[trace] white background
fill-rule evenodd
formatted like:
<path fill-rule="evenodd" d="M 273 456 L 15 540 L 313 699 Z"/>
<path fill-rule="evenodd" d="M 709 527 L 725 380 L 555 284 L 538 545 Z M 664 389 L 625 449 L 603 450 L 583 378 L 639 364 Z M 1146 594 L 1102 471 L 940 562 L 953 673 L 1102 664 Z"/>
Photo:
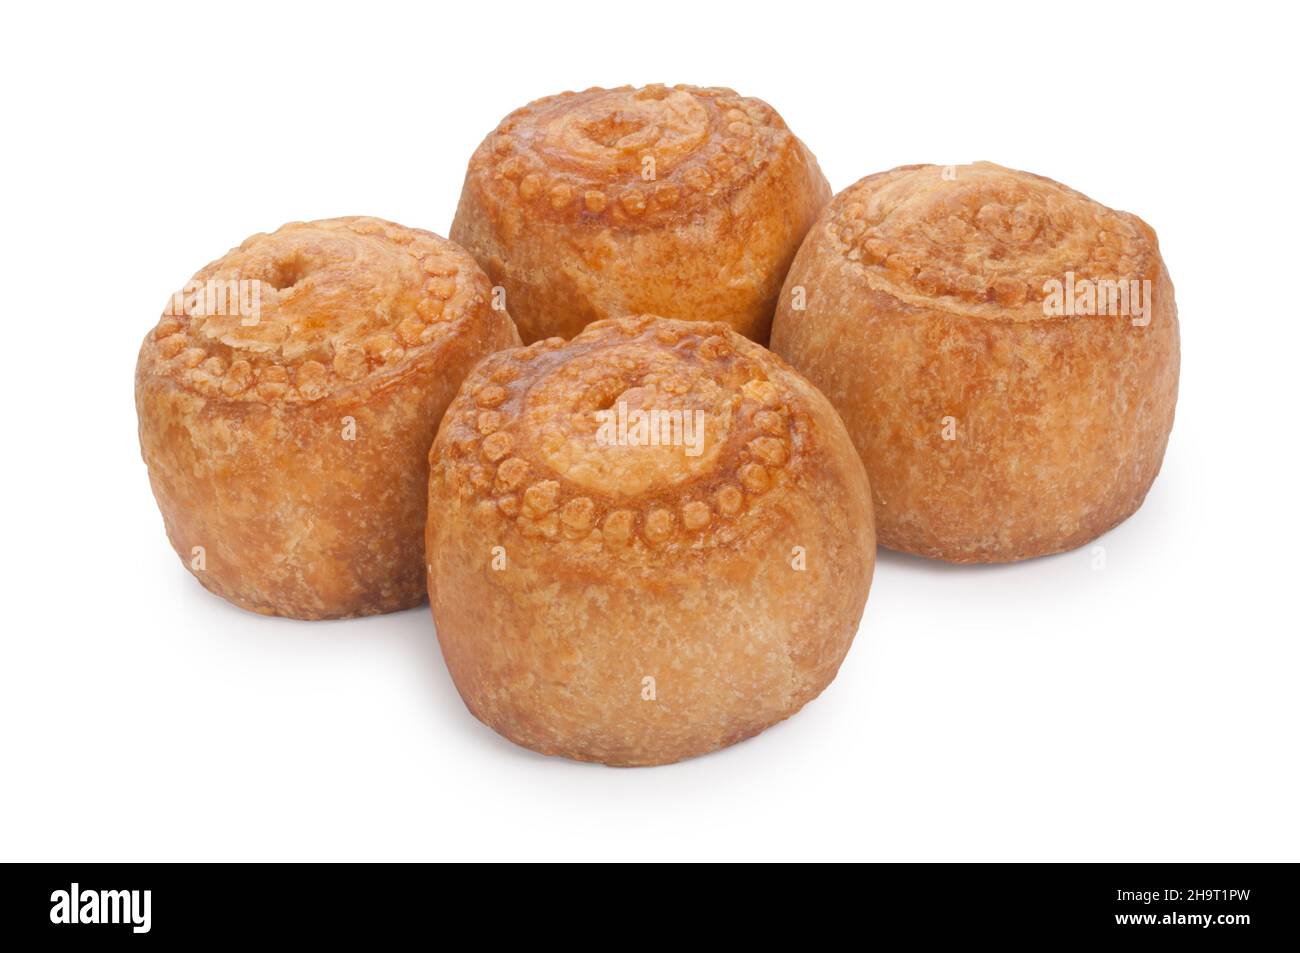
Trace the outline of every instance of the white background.
<path fill-rule="evenodd" d="M 0 640 L 0 859 L 184 859 L 709 858 L 1300 860 L 1300 653 L 1296 607 L 1296 200 L 1294 23 L 1283 5 L 1080 5 L 900 4 L 715 4 L 685 3 L 351 5 L 228 3 L 202 8 L 4 7 L 4 171 L 4 612 Z M 1182 391 L 1165 466 L 1142 510 L 1103 540 L 1107 568 L 1095 571 L 1090 549 L 1007 567 L 956 568 L 882 552 L 862 628 L 836 682 L 796 718 L 728 751 L 670 767 L 624 771 L 543 758 L 505 742 L 466 713 L 442 664 L 427 609 L 339 624 L 257 618 L 205 593 L 170 552 L 139 455 L 131 388 L 136 349 L 174 289 L 245 236 L 294 220 L 367 213 L 447 234 L 470 151 L 512 107 L 566 88 L 656 82 L 724 85 L 771 102 L 816 154 L 834 189 L 899 163 L 991 160 L 1053 177 L 1155 226 L 1178 293 L 1183 342 Z"/>

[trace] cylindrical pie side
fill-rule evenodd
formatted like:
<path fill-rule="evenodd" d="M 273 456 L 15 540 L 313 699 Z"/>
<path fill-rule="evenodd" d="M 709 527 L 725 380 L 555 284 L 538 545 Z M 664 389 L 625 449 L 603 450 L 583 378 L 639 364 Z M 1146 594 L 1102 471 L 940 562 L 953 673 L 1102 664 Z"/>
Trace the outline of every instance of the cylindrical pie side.
<path fill-rule="evenodd" d="M 771 346 L 822 390 L 841 414 L 871 476 L 881 546 L 956 562 L 1010 561 L 1067 550 L 1088 542 L 1136 512 L 1158 472 L 1174 417 L 1180 348 L 1174 292 L 1152 229 L 1134 215 L 1114 211 L 1048 179 L 981 162 L 971 167 L 909 166 L 867 177 L 836 196 L 810 231 L 787 277 L 775 322 Z M 1125 313 L 1055 313 L 1052 281 L 1065 290 L 1116 281 L 1135 294 Z"/>
<path fill-rule="evenodd" d="M 595 324 L 567 345 L 558 339 L 491 356 L 474 371 L 449 409 L 431 453 L 427 547 L 431 606 L 444 656 L 460 693 L 476 717 L 517 743 L 544 753 L 620 765 L 658 764 L 698 755 L 749 737 L 798 710 L 830 682 L 846 654 L 863 612 L 874 562 L 874 534 L 866 476 L 839 419 L 818 392 L 771 354 L 723 326 L 643 317 Z M 704 439 L 692 446 L 619 442 L 620 414 L 631 428 L 637 412 L 699 413 Z"/>
<path fill-rule="evenodd" d="M 543 98 L 510 114 L 472 156 L 450 236 L 472 253 L 494 282 L 506 289 L 509 305 L 526 344 L 551 336 L 572 337 L 590 322 L 646 311 L 689 320 L 720 320 L 754 341 L 766 342 L 781 281 L 805 232 L 831 193 L 814 157 L 767 103 L 723 89 L 651 86 L 643 88 L 595 89 Z"/>
<path fill-rule="evenodd" d="M 184 564 L 204 586 L 239 605 L 261 613 L 313 619 L 375 614 L 418 605 L 423 598 L 422 570 L 428 446 L 463 376 L 482 355 L 519 342 L 508 314 L 492 307 L 489 282 L 466 253 L 433 234 L 363 217 L 290 224 L 270 235 L 256 235 L 194 276 L 185 308 L 171 307 L 143 343 L 135 377 L 141 449 L 170 540 Z"/>

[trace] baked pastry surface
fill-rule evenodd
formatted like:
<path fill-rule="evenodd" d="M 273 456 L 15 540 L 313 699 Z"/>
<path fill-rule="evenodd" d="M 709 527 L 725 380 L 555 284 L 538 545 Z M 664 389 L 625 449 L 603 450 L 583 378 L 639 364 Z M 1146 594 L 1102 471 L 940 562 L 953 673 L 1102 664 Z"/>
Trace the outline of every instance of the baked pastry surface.
<path fill-rule="evenodd" d="M 761 344 L 767 340 L 780 285 L 803 236 L 831 193 L 813 156 L 769 105 L 726 89 L 650 86 L 644 88 L 594 89 L 542 98 L 510 114 L 484 141 L 471 158 L 451 237 L 472 253 L 496 284 L 506 288 L 508 306 L 526 343 L 551 336 L 571 337 L 592 321 L 645 311 L 688 320 L 719 320 Z"/>
<path fill-rule="evenodd" d="M 447 666 L 471 713 L 509 739 L 542 753 L 618 765 L 664 764 L 736 743 L 793 714 L 832 681 L 859 625 L 874 565 L 874 534 L 866 473 L 836 413 L 818 392 L 776 356 L 718 324 L 641 317 L 595 323 L 568 344 L 557 338 L 490 356 L 469 377 L 446 414 L 431 453 L 427 549 L 430 604 Z M 678 413 L 701 427 L 681 441 L 633 439 L 637 412 Z M 616 422 L 627 419 L 625 441 Z"/>
<path fill-rule="evenodd" d="M 171 544 L 202 585 L 238 605 L 262 613 L 314 620 L 373 614 L 416 606 L 425 598 L 422 574 L 428 450 L 442 414 L 471 366 L 484 354 L 519 342 L 508 313 L 492 309 L 487 278 L 464 251 L 436 235 L 371 218 L 343 218 L 286 225 L 274 233 L 256 235 L 200 271 L 186 288 L 257 287 L 256 314 L 200 290 L 181 308 L 170 307 L 142 344 L 136 372 L 136 399 L 142 453 Z"/>
<path fill-rule="evenodd" d="M 870 474 L 881 546 L 957 562 L 1011 561 L 1076 548 L 1121 522 L 1139 507 L 1159 470 L 1174 417 L 1179 365 L 1179 337 L 1174 292 L 1152 228 L 1130 213 L 1114 211 L 1052 180 L 986 163 L 957 167 L 907 166 L 867 177 L 836 196 L 810 231 L 787 277 L 772 334 L 772 347 L 822 390 L 841 414 Z M 1071 313 L 1052 313 L 1056 281 L 1064 290 L 1121 281 L 1138 291 L 1123 314 L 1109 291 Z"/>

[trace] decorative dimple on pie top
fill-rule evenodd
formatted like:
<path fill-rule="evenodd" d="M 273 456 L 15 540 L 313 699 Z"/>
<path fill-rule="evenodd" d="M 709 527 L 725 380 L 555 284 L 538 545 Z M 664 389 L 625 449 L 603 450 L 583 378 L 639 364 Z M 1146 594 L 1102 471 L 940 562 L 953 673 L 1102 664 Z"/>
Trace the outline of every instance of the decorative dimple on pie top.
<path fill-rule="evenodd" d="M 604 221 L 626 227 L 652 226 L 716 204 L 717 197 L 740 187 L 759 173 L 780 150 L 796 148 L 799 143 L 770 106 L 727 89 L 656 85 L 643 88 L 593 89 L 543 98 L 511 113 L 476 152 L 470 166 L 471 175 L 483 176 L 500 203 L 524 202 L 532 216 L 556 220 Z"/>
<path fill-rule="evenodd" d="M 487 284 L 466 252 L 432 233 L 364 216 L 285 225 L 273 233 L 255 235 L 193 276 L 182 308 L 169 307 L 144 347 L 156 371 L 206 396 L 265 403 L 313 401 L 401 370 L 423 349 L 433 346 L 487 294 Z M 258 282 L 256 300 L 244 289 L 241 309 L 239 282 Z M 248 302 L 256 301 L 255 313 L 249 313 Z"/>
<path fill-rule="evenodd" d="M 962 313 L 1026 320 L 1043 319 L 1044 284 L 1073 272 L 1077 278 L 1131 280 L 1147 276 L 1157 253 L 1153 239 L 1134 216 L 1110 209 L 1052 180 L 983 162 L 967 166 L 907 166 L 861 180 L 836 198 L 829 227 L 846 258 L 861 265 L 870 285 L 910 303 L 944 307 Z"/>
<path fill-rule="evenodd" d="M 555 338 L 490 356 L 476 368 L 445 417 L 437 447 L 447 480 L 463 499 L 480 499 L 485 512 L 517 526 L 524 535 L 587 541 L 599 547 L 710 545 L 733 538 L 728 526 L 756 505 L 798 465 L 799 447 L 807 424 L 782 388 L 766 373 L 775 360 L 763 349 L 727 332 L 725 325 L 641 317 L 594 323 L 570 343 Z M 702 440 L 693 454 L 682 444 L 638 445 L 608 442 L 621 403 L 631 421 L 635 410 L 702 415 Z"/>

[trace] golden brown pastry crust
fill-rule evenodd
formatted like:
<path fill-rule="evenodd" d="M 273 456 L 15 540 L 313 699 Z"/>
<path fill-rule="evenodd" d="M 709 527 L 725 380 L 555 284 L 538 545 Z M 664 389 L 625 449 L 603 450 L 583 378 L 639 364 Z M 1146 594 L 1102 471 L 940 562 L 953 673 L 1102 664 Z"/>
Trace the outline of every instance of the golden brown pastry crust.
<path fill-rule="evenodd" d="M 558 338 L 490 356 L 476 368 L 447 412 L 431 453 L 427 547 L 431 605 L 447 667 L 474 715 L 511 740 L 543 753 L 619 765 L 656 765 L 698 755 L 749 737 L 800 709 L 832 680 L 851 642 L 863 612 L 874 563 L 874 535 L 866 473 L 838 417 L 820 394 L 776 356 L 718 324 L 641 317 L 595 323 L 567 345 Z M 602 411 L 626 408 L 702 411 L 704 439 L 697 455 L 680 446 L 602 446 Z M 805 569 L 796 569 L 797 546 L 805 553 Z M 656 698 L 642 697 L 651 678 Z"/>
<path fill-rule="evenodd" d="M 957 562 L 1010 561 L 1067 550 L 1092 540 L 1138 509 L 1159 469 L 1175 413 L 1180 341 L 1173 289 L 1152 229 L 1134 215 L 1109 209 L 1049 179 L 983 163 L 962 167 L 908 166 L 867 177 L 836 196 L 809 233 L 787 277 L 773 330 L 772 347 L 820 388 L 838 409 L 870 473 L 881 546 Z M 1070 273 L 1078 279 L 1150 281 L 1149 324 L 1134 314 L 1045 315 L 1045 285 Z M 795 309 L 801 288 L 807 309 Z"/>
<path fill-rule="evenodd" d="M 210 281 L 260 281 L 260 314 L 250 317 L 227 307 L 224 314 L 165 314 L 143 342 L 135 375 L 141 449 L 172 545 L 203 586 L 243 607 L 267 614 L 313 619 L 367 615 L 407 608 L 423 602 L 422 559 L 428 451 L 440 418 L 470 367 L 485 353 L 519 342 L 508 314 L 491 306 L 489 281 L 464 250 L 433 234 L 366 217 L 286 225 L 272 234 L 257 234 L 194 276 L 199 287 Z"/>
<path fill-rule="evenodd" d="M 645 311 L 684 319 L 722 321 L 753 340 L 766 343 L 781 281 L 805 233 L 831 193 L 814 157 L 769 105 L 726 89 L 651 86 L 643 88 L 592 89 L 540 99 L 510 114 L 472 156 L 450 236 L 472 253 L 494 282 L 506 288 L 507 302 L 526 344 L 550 336 L 571 337 L 592 321 Z"/>

